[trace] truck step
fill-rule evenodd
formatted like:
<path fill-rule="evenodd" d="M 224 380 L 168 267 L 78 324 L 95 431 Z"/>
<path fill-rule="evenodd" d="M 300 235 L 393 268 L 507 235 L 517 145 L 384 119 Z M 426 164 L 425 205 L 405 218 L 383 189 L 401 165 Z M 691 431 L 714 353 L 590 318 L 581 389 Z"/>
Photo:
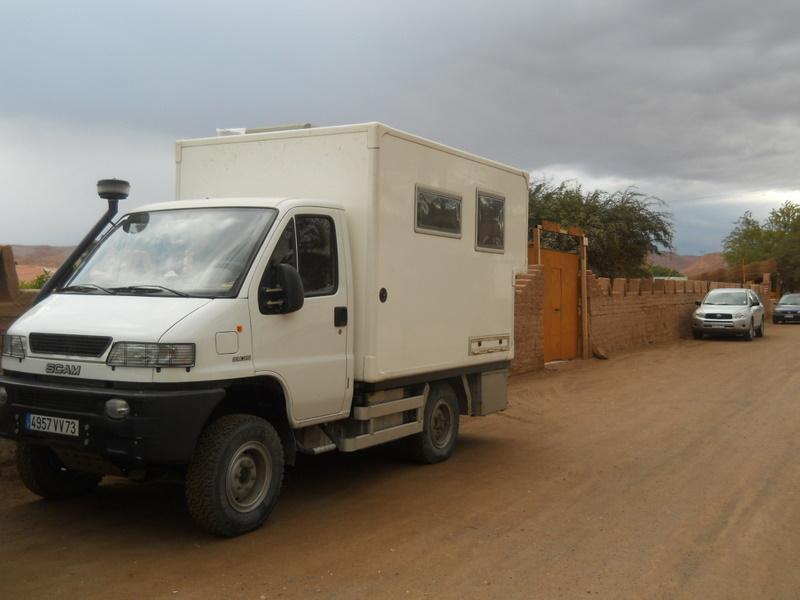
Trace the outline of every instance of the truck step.
<path fill-rule="evenodd" d="M 373 433 L 369 433 L 349 438 L 342 439 L 339 444 L 339 450 L 345 452 L 350 452 L 380 444 L 418 433 L 422 431 L 423 424 L 420 420 L 415 422 L 407 423 L 381 430 Z"/>
<path fill-rule="evenodd" d="M 429 385 L 425 384 L 421 394 L 419 386 L 413 390 L 398 388 L 380 391 L 362 398 L 359 405 L 353 406 L 351 418 L 325 429 L 340 451 L 350 452 L 402 438 L 422 431 L 425 405 L 430 389 Z M 405 396 L 408 392 L 415 395 Z"/>
<path fill-rule="evenodd" d="M 396 413 L 420 408 L 424 406 L 426 395 L 422 395 L 414 396 L 367 406 L 354 406 L 352 418 L 364 421 Z"/>

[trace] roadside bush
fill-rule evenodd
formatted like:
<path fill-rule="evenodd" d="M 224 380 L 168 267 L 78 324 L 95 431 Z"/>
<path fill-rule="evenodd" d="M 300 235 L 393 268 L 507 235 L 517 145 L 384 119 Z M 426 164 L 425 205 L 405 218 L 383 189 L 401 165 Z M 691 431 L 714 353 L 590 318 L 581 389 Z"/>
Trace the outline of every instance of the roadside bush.
<path fill-rule="evenodd" d="M 43 269 L 41 274 L 37 276 L 32 280 L 28 281 L 20 281 L 19 284 L 20 289 L 41 289 L 44 285 L 50 278 L 52 274 L 50 271 Z"/>

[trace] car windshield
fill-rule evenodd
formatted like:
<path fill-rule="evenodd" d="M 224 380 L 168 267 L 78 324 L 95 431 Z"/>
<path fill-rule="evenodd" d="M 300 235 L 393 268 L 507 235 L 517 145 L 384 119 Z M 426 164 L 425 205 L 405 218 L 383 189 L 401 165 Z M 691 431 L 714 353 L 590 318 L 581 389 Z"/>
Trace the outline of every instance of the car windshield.
<path fill-rule="evenodd" d="M 274 208 L 192 208 L 132 213 L 124 217 L 93 251 L 62 290 L 66 293 L 95 293 L 193 296 L 206 297 L 229 297 L 236 294 L 247 269 L 276 215 Z"/>
<path fill-rule="evenodd" d="M 709 293 L 703 303 L 706 305 L 725 305 L 746 306 L 748 303 L 746 291 L 714 291 Z"/>
<path fill-rule="evenodd" d="M 800 305 L 800 294 L 789 294 L 782 296 L 778 303 L 780 305 Z"/>

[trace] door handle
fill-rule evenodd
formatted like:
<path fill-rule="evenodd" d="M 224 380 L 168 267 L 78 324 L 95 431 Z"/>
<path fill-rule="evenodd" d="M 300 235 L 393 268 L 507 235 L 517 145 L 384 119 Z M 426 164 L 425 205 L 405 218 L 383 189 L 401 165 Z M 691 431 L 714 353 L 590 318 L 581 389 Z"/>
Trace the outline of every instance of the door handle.
<path fill-rule="evenodd" d="M 348 322 L 348 312 L 347 307 L 334 307 L 334 327 L 343 327 L 347 326 Z"/>

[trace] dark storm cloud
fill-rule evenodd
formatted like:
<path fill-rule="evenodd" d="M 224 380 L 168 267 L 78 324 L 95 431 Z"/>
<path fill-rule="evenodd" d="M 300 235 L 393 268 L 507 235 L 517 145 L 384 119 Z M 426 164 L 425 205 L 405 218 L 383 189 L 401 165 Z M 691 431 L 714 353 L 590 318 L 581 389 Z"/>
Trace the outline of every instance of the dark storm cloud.
<path fill-rule="evenodd" d="M 92 142 L 80 134 L 87 126 L 103 129 L 123 157 L 166 153 L 162 147 L 148 152 L 148 134 L 154 144 L 169 138 L 211 134 L 217 126 L 261 125 L 308 120 L 321 124 L 378 120 L 547 175 L 566 165 L 586 182 L 605 179 L 634 184 L 667 200 L 676 216 L 681 251 L 711 250 L 745 208 L 765 211 L 761 190 L 785 191 L 787 197 L 799 189 L 797 141 L 800 137 L 800 37 L 795 34 L 800 5 L 794 2 L 548 2 L 371 2 L 84 3 L 20 4 L 0 9 L 7 28 L 0 42 L 0 117 L 15 131 L 32 120 L 69 124 L 80 147 Z M 169 198 L 172 182 L 159 172 L 148 185 Z M 69 142 L 63 138 L 64 161 L 69 162 Z"/>

